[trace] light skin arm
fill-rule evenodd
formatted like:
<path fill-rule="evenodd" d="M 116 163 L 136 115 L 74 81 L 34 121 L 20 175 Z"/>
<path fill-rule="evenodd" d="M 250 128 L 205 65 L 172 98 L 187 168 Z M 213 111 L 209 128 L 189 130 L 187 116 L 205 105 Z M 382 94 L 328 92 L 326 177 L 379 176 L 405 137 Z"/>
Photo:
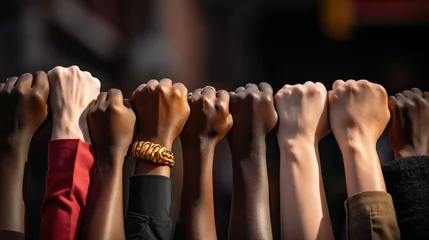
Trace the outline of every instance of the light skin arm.
<path fill-rule="evenodd" d="M 280 177 L 281 219 L 282 231 L 281 233 L 282 239 L 333 239 L 333 235 L 329 215 L 320 166 L 320 162 L 317 143 L 313 139 L 303 138 L 279 140 L 281 162 L 280 163 Z"/>
<path fill-rule="evenodd" d="M 348 197 L 350 197 L 358 193 L 369 191 L 379 191 L 386 192 L 386 189 L 379 159 L 376 149 L 376 144 L 370 144 L 367 140 L 356 138 L 356 140 L 346 142 L 341 148 L 343 158 Z"/>

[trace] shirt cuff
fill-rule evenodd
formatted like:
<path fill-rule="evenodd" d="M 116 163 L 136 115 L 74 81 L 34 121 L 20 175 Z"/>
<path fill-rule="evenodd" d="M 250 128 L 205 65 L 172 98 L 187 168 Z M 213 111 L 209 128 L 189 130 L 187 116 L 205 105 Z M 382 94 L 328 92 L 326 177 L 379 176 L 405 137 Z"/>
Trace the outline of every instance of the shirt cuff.
<path fill-rule="evenodd" d="M 364 192 L 356 194 L 349 198 L 345 202 L 345 207 L 350 219 L 358 218 L 362 215 L 366 215 L 376 213 L 396 213 L 393 204 L 392 198 L 389 193 L 378 191 L 367 191 L 369 192 Z"/>
<path fill-rule="evenodd" d="M 130 177 L 130 187 L 129 191 L 130 193 L 129 200 L 128 211 L 131 212 L 151 217 L 169 220 L 171 219 L 172 193 L 172 183 L 170 179 L 164 176 L 154 175 L 135 175 Z"/>
<path fill-rule="evenodd" d="M 93 147 L 89 144 L 78 139 L 57 139 L 49 142 L 48 161 L 49 161 L 48 166 L 49 169 L 54 169 L 57 171 L 69 171 L 75 169 L 76 161 L 78 160 L 79 168 L 89 171 L 94 165 L 94 159 L 95 153 Z M 90 157 L 86 156 L 88 152 L 93 156 Z"/>

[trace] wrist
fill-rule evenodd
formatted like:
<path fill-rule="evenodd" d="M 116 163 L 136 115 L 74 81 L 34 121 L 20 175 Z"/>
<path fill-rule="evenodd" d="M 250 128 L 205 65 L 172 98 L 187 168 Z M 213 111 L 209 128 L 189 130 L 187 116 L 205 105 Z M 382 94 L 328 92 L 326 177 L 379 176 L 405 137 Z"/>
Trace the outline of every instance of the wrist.
<path fill-rule="evenodd" d="M 51 140 L 64 139 L 79 139 L 83 141 L 85 141 L 83 132 L 82 131 L 79 125 L 79 121 L 77 120 L 73 120 L 69 118 L 68 119 L 64 118 L 54 118 L 53 121 Z"/>
<path fill-rule="evenodd" d="M 156 144 L 160 144 L 162 146 L 160 147 L 165 147 L 166 149 L 171 151 L 172 149 L 172 144 L 174 140 L 169 137 L 163 136 L 148 136 L 143 133 L 139 133 L 138 136 L 138 141 L 148 141 Z"/>
<path fill-rule="evenodd" d="M 411 147 L 405 147 L 401 149 L 395 150 L 394 151 L 395 159 L 408 157 L 417 156 L 425 156 L 429 155 L 428 149 L 424 147 L 413 147 L 409 146 Z"/>
<path fill-rule="evenodd" d="M 377 152 L 376 148 L 376 144 L 362 138 L 354 138 L 356 139 L 346 141 L 339 143 L 338 144 L 343 156 L 346 155 L 363 152 Z"/>
<path fill-rule="evenodd" d="M 171 170 L 169 166 L 163 165 L 154 164 L 150 162 L 148 162 L 144 160 L 137 160 L 135 168 L 135 174 L 139 174 L 156 175 L 164 176 L 168 178 L 170 178 L 170 174 Z"/>

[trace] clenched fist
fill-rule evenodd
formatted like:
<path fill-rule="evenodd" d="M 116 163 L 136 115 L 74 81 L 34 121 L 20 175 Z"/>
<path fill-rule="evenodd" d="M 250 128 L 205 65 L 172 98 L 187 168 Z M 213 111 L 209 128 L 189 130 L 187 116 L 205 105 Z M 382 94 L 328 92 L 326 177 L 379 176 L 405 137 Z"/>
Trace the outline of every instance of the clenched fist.
<path fill-rule="evenodd" d="M 146 84 L 142 84 L 133 92 L 132 99 L 135 106 L 137 115 L 139 140 L 150 141 L 162 145 L 167 148 L 171 149 L 172 142 L 179 135 L 189 116 L 190 112 L 190 108 L 187 101 L 187 89 L 183 84 L 179 83 L 172 84 L 171 79 L 164 79 L 159 82 L 156 80 L 151 80 Z"/>
<path fill-rule="evenodd" d="M 390 139 L 392 148 L 396 158 L 420 155 L 429 155 L 429 125 L 427 124 L 429 120 L 429 93 L 427 92 L 422 93 L 418 88 L 412 88 L 414 89 L 404 91 L 393 96 L 389 97 L 389 106 L 392 116 L 390 127 Z"/>
<path fill-rule="evenodd" d="M 232 117 L 229 111 L 229 101 L 230 97 L 228 92 L 221 90 L 216 92 L 212 87 L 206 87 L 203 89 L 196 89 L 188 99 L 191 111 L 190 116 L 181 134 L 182 144 L 190 143 L 191 144 L 197 144 L 200 140 L 208 143 L 212 142 L 216 144 L 222 140 L 231 128 L 233 123 Z"/>
<path fill-rule="evenodd" d="M 371 146 L 375 146 L 378 139 L 385 129 L 389 121 L 390 117 L 387 94 L 385 90 L 381 85 L 370 82 L 366 80 L 358 80 L 360 81 L 349 80 L 345 82 L 341 80 L 337 80 L 333 85 L 333 89 L 329 93 L 329 115 L 331 127 L 335 137 L 340 147 L 347 142 L 356 140 L 366 144 L 371 144 Z"/>
<path fill-rule="evenodd" d="M 110 89 L 107 93 L 103 92 L 98 95 L 97 100 L 90 108 L 88 114 L 88 123 L 92 141 L 97 154 L 97 165 L 105 165 L 110 166 L 116 163 L 108 162 L 112 159 L 119 161 L 119 166 L 122 166 L 124 160 L 130 145 L 132 143 L 136 118 L 129 101 L 125 102 L 121 91 L 117 89 Z"/>
<path fill-rule="evenodd" d="M 90 143 L 90 138 L 87 123 L 87 110 L 91 102 L 95 100 L 99 93 L 101 85 L 99 80 L 95 78 L 88 72 L 82 71 L 76 66 L 72 66 L 67 68 L 57 67 L 48 72 L 48 76 L 51 88 L 50 95 L 50 106 L 52 110 L 53 118 L 53 129 L 51 139 L 68 139 L 75 138 Z"/>
<path fill-rule="evenodd" d="M 49 84 L 47 76 L 45 72 L 38 72 L 34 74 L 25 73 L 19 77 L 14 77 L 10 78 L 4 83 L 0 83 L 0 107 L 2 110 L 2 115 L 0 119 L 0 137 L 1 141 L 5 140 L 12 141 L 8 143 L 15 145 L 20 144 L 29 145 L 34 134 L 45 120 L 47 116 L 47 100 L 49 93 Z"/>
<path fill-rule="evenodd" d="M 303 137 L 313 141 L 318 142 L 322 137 L 328 133 L 330 129 L 329 124 L 329 120 L 327 106 L 327 91 L 324 85 L 321 83 L 306 82 L 305 84 L 290 85 L 286 85 L 275 94 L 275 104 L 279 118 L 278 139 L 292 139 L 298 137 Z"/>
<path fill-rule="evenodd" d="M 270 85 L 266 83 L 261 83 L 258 85 L 248 83 L 245 87 L 240 87 L 235 90 L 235 92 L 230 92 L 230 111 L 233 117 L 235 123 L 228 135 L 229 142 L 233 146 L 240 145 L 252 139 L 252 137 L 261 138 L 265 138 L 267 134 L 273 130 L 277 123 L 277 114 L 274 106 L 273 91 Z"/>

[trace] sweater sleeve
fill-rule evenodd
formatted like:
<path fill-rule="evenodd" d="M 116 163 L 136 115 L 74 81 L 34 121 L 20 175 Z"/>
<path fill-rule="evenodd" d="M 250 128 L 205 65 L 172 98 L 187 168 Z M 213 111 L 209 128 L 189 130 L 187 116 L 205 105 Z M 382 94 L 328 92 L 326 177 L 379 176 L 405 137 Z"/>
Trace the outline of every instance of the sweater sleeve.
<path fill-rule="evenodd" d="M 85 205 L 90 183 L 93 176 L 94 164 L 94 151 L 90 145 L 77 139 L 64 139 L 60 140 L 54 140 L 49 143 L 48 170 L 46 178 L 46 194 L 42 206 L 42 219 L 41 224 L 40 239 L 71 240 L 78 236 L 79 226 Z"/>
<path fill-rule="evenodd" d="M 395 208 L 399 225 L 401 232 L 402 239 L 426 239 L 429 234 L 429 156 L 413 156 L 394 160 L 383 166 L 383 170 L 387 191 L 391 194 Z"/>

